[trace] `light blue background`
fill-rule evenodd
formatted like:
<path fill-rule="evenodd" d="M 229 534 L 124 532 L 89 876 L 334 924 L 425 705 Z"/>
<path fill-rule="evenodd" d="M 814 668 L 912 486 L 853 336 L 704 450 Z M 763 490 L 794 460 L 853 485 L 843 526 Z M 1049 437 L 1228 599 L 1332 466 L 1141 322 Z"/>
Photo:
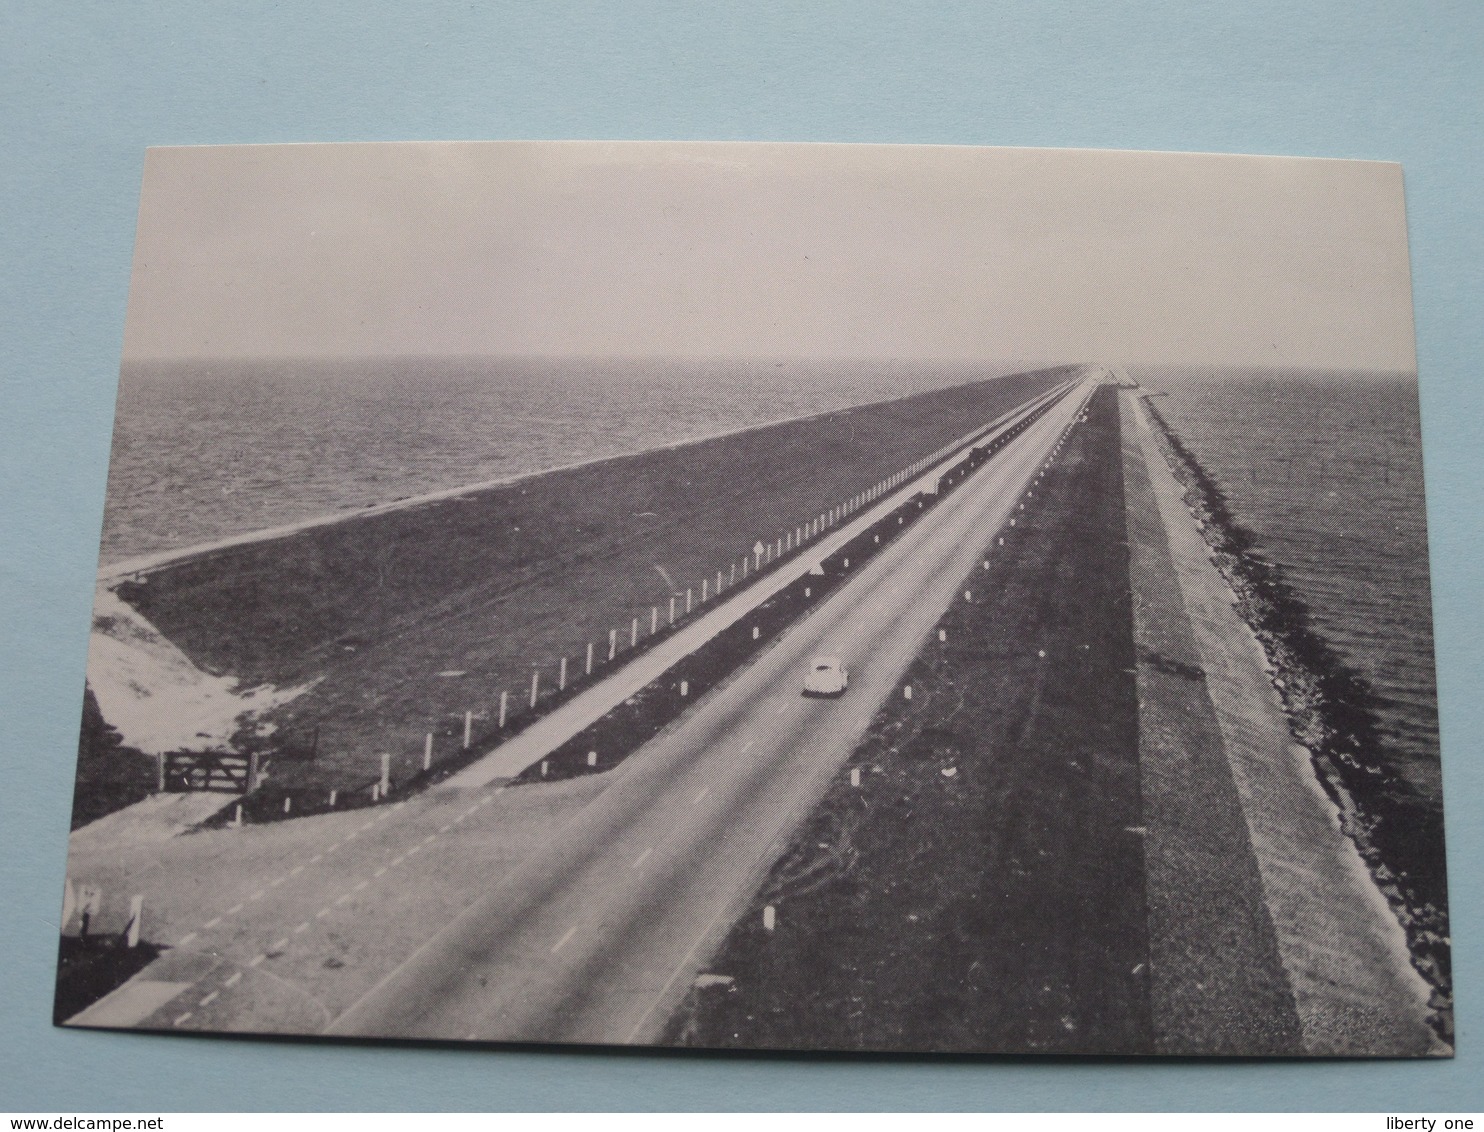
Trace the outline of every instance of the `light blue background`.
<path fill-rule="evenodd" d="M 54 4 L 14 0 L 0 8 L 0 716 L 4 779 L 0 794 L 0 1109 L 77 1110 L 762 1107 L 1479 1109 L 1481 1090 L 1481 736 L 1480 424 L 1484 424 L 1480 110 L 1484 7 L 1476 3 L 1246 2 L 1044 3 L 505 4 L 327 0 L 308 4 L 187 0 Z M 107 1035 L 53 1030 L 49 1018 L 56 928 L 91 597 L 143 149 L 150 144 L 423 139 L 598 138 L 917 142 L 1224 151 L 1400 160 L 1405 165 L 1414 271 L 1439 653 L 1461 1051 L 1455 1062 L 1356 1064 L 949 1063 L 470 1051 Z"/>

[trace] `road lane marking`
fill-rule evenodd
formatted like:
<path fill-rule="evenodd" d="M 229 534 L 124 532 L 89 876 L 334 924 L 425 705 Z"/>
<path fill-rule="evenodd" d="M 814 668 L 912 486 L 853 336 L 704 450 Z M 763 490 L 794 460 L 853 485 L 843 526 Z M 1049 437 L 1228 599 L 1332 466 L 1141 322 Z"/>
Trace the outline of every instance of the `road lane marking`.
<path fill-rule="evenodd" d="M 337 906 L 348 902 L 351 898 L 351 893 L 343 893 L 334 902 Z"/>
<path fill-rule="evenodd" d="M 285 877 L 280 876 L 270 882 L 269 887 L 275 888 L 283 884 L 286 879 Z"/>
<path fill-rule="evenodd" d="M 287 947 L 289 940 L 286 936 L 273 943 L 268 950 L 272 952 L 280 952 Z"/>
<path fill-rule="evenodd" d="M 198 1007 L 203 1007 L 207 1006 L 219 997 L 220 991 L 212 991 L 199 1000 Z"/>
<path fill-rule="evenodd" d="M 254 956 L 248 963 L 248 968 L 254 968 L 261 964 L 266 957 L 264 954 L 260 953 Z"/>
<path fill-rule="evenodd" d="M 749 740 L 741 747 L 741 752 L 744 753 L 748 750 L 755 745 L 755 741 Z"/>
<path fill-rule="evenodd" d="M 562 948 L 573 936 L 577 930 L 577 925 L 574 924 L 566 933 L 551 949 L 551 953 L 554 954 Z"/>
<path fill-rule="evenodd" d="M 374 871 L 373 877 L 378 878 L 385 874 L 388 870 L 388 866 L 383 866 Z"/>
<path fill-rule="evenodd" d="M 342 843 L 340 842 L 336 842 L 329 846 L 325 851 L 326 855 L 336 852 Z"/>
<path fill-rule="evenodd" d="M 238 971 L 226 980 L 224 984 L 225 987 L 231 987 L 235 985 L 241 980 L 243 976 L 241 971 Z"/>
<path fill-rule="evenodd" d="M 220 923 L 222 918 L 220 915 L 203 924 L 203 928 L 208 930 L 214 928 Z"/>
<path fill-rule="evenodd" d="M 289 876 L 292 877 L 297 875 L 303 871 L 305 866 L 301 864 L 290 870 Z"/>
<path fill-rule="evenodd" d="M 390 867 L 395 867 L 404 861 L 406 854 L 404 854 L 396 857 L 389 863 Z"/>
<path fill-rule="evenodd" d="M 423 844 L 429 843 L 435 840 L 437 834 L 429 834 L 423 839 Z"/>
<path fill-rule="evenodd" d="M 193 1011 L 186 1011 L 175 1018 L 172 1024 L 177 1027 L 182 1025 L 192 1017 Z"/>
<path fill-rule="evenodd" d="M 302 922 L 293 929 L 293 934 L 301 934 L 307 930 L 310 926 L 310 922 L 307 921 Z"/>
<path fill-rule="evenodd" d="M 196 938 L 198 933 L 194 931 L 189 933 L 180 939 L 175 946 L 179 947 L 183 947 L 187 945 Z"/>
<path fill-rule="evenodd" d="M 316 920 L 324 918 L 330 914 L 331 908 L 327 906 L 317 911 L 315 915 Z"/>
<path fill-rule="evenodd" d="M 697 804 L 705 798 L 709 792 L 709 786 L 703 787 L 693 800 L 693 804 Z"/>
<path fill-rule="evenodd" d="M 358 892 L 363 890 L 370 884 L 369 880 L 361 880 L 352 890 L 352 892 Z"/>
<path fill-rule="evenodd" d="M 348 842 L 356 839 L 359 835 L 360 830 L 353 830 L 345 837 L 344 841 Z"/>
<path fill-rule="evenodd" d="M 374 826 L 379 819 L 372 819 L 361 826 L 359 830 L 363 831 L 368 830 Z"/>
<path fill-rule="evenodd" d="M 226 911 L 225 915 L 234 915 L 241 911 L 243 906 L 243 903 L 239 903 Z"/>
<path fill-rule="evenodd" d="M 260 889 L 255 892 L 248 898 L 248 902 L 253 902 L 262 898 L 265 894 L 264 890 Z"/>
<path fill-rule="evenodd" d="M 785 703 L 780 706 L 778 710 L 775 714 L 780 715 L 784 714 L 789 708 L 791 704 Z"/>
<path fill-rule="evenodd" d="M 406 856 L 409 857 L 421 851 L 424 846 L 424 843 L 420 843 L 413 846 L 407 851 Z"/>
<path fill-rule="evenodd" d="M 652 847 L 645 849 L 631 865 L 631 869 L 638 869 L 652 852 Z"/>
<path fill-rule="evenodd" d="M 311 857 L 309 863 L 315 863 L 319 862 L 322 858 L 322 854 L 316 854 Z"/>
<path fill-rule="evenodd" d="M 449 832 L 452 824 L 445 824 L 439 828 L 438 833 L 442 834 Z"/>

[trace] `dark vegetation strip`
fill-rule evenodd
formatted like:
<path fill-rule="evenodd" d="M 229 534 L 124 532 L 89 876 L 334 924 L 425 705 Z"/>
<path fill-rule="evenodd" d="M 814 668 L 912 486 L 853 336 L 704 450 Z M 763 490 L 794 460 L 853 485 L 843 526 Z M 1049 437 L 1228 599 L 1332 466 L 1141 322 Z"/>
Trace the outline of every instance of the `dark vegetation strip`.
<path fill-rule="evenodd" d="M 1387 763 L 1374 693 L 1366 681 L 1343 662 L 1315 628 L 1306 604 L 1285 578 L 1281 567 L 1258 556 L 1255 537 L 1233 515 L 1226 497 L 1159 412 L 1152 400 L 1146 398 L 1158 441 L 1202 529 L 1217 566 L 1236 596 L 1238 610 L 1259 638 L 1274 669 L 1273 682 L 1284 703 L 1295 739 L 1309 750 L 1320 781 L 1340 811 L 1343 829 L 1356 845 L 1406 931 L 1414 965 L 1434 989 L 1431 1005 L 1442 1038 L 1452 1043 L 1451 970 L 1442 812 L 1427 804 Z"/>
<path fill-rule="evenodd" d="M 667 1041 L 698 1047 L 990 1052 L 1131 1053 L 1152 1051 L 1134 664 L 1116 391 L 1097 391 L 1079 427 L 1016 518 L 965 585 L 973 599 L 954 603 L 907 673 L 914 698 L 894 698 L 880 710 L 835 785 L 802 825 L 670 1025 Z M 764 928 L 763 909 L 776 911 L 775 930 Z"/>
<path fill-rule="evenodd" d="M 568 655 L 570 676 L 583 671 L 585 640 L 594 640 L 601 668 L 610 627 L 627 647 L 630 618 L 640 614 L 645 636 L 652 605 L 666 622 L 669 599 L 738 562 L 754 543 L 789 531 L 951 440 L 1055 385 L 1073 372 L 1063 367 L 989 380 L 547 474 L 437 503 L 352 519 L 267 542 L 228 548 L 160 569 L 119 586 L 117 591 L 205 671 L 281 686 L 319 680 L 311 691 L 268 716 L 273 735 L 239 734 L 238 749 L 258 747 L 275 760 L 270 774 L 294 789 L 325 789 L 372 774 L 382 751 L 392 752 L 398 778 L 420 769 L 424 732 L 435 733 L 435 761 L 457 753 L 467 710 L 487 733 L 504 688 L 512 713 L 524 705 L 533 667 L 540 667 L 542 698 L 556 687 L 558 658 Z M 113 756 L 135 762 L 141 782 L 154 773 L 103 728 L 85 734 L 81 761 Z M 116 809 L 106 784 L 96 790 L 81 783 L 74 817 Z"/>
<path fill-rule="evenodd" d="M 772 642 L 782 631 L 824 599 L 848 577 L 897 538 L 1058 402 L 1058 396 L 990 439 L 969 447 L 955 464 L 939 477 L 936 493 L 917 492 L 828 557 L 821 558 L 819 569 L 791 582 L 748 615 L 669 668 L 662 675 L 518 777 L 518 783 L 564 778 L 610 770 L 684 711 L 687 706 Z M 393 799 L 415 792 L 460 770 L 496 743 L 515 734 L 581 690 L 570 686 L 563 694 L 539 703 L 537 708 L 507 722 L 507 728 L 482 734 L 465 750 L 459 750 L 424 771 L 396 778 L 388 797 Z M 271 780 L 229 810 L 225 809 L 205 824 L 220 825 L 238 817 L 261 822 L 329 810 L 324 794 L 307 795 L 284 783 Z M 371 804 L 373 778 L 343 784 L 335 809 L 354 808 Z M 298 800 L 285 808 L 284 799 Z"/>

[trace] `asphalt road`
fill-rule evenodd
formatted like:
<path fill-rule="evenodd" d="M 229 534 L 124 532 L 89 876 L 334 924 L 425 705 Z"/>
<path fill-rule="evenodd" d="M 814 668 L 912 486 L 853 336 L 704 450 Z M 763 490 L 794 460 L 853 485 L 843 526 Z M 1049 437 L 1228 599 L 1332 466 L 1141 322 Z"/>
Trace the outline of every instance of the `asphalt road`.
<path fill-rule="evenodd" d="M 427 1038 L 620 1044 L 652 1042 L 794 826 L 817 800 L 886 696 L 903 694 L 899 681 L 921 642 L 959 593 L 997 530 L 1010 521 L 1040 467 L 1052 458 L 1092 386 L 1082 384 L 754 662 L 610 774 L 613 781 L 538 852 L 504 877 L 327 1027 L 326 1033 Z M 800 693 L 807 660 L 824 653 L 840 655 L 850 670 L 850 691 L 839 700 L 804 699 Z"/>

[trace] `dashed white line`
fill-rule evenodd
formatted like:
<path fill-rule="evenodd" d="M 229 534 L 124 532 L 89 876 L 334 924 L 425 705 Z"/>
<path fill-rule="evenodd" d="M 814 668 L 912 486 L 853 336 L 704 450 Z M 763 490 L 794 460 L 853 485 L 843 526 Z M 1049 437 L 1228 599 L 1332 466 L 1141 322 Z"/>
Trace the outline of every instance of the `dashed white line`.
<path fill-rule="evenodd" d="M 358 892 L 363 890 L 370 884 L 369 880 L 364 880 L 364 879 L 352 888 L 352 892 Z"/>
<path fill-rule="evenodd" d="M 239 903 L 226 911 L 225 915 L 234 915 L 242 910 L 243 904 Z"/>
<path fill-rule="evenodd" d="M 747 751 L 753 746 L 755 745 L 755 741 L 749 739 L 742 747 L 740 752 L 744 753 Z"/>
<path fill-rule="evenodd" d="M 368 830 L 374 826 L 379 819 L 372 819 L 361 826 L 359 830 L 363 831 Z"/>
<path fill-rule="evenodd" d="M 703 787 L 693 800 L 693 804 L 697 804 L 705 798 L 709 792 L 709 786 L 707 787 Z"/>
<path fill-rule="evenodd" d="M 317 919 L 321 919 L 329 915 L 331 908 L 327 906 L 322 908 L 316 912 L 315 917 Z"/>
<path fill-rule="evenodd" d="M 275 888 L 283 884 L 286 878 L 281 876 L 274 879 L 270 882 L 269 887 Z"/>
<path fill-rule="evenodd" d="M 193 1013 L 192 1011 L 186 1011 L 175 1018 L 172 1024 L 174 1026 L 180 1026 L 192 1017 Z"/>
<path fill-rule="evenodd" d="M 220 923 L 222 918 L 220 915 L 206 922 L 203 926 L 204 929 L 211 929 L 216 927 Z"/>
<path fill-rule="evenodd" d="M 302 922 L 293 929 L 293 934 L 301 934 L 307 930 L 311 926 L 309 921 Z"/>
<path fill-rule="evenodd" d="M 212 991 L 199 1000 L 198 1007 L 203 1007 L 207 1006 L 219 997 L 220 991 Z"/>
<path fill-rule="evenodd" d="M 193 931 L 182 937 L 176 944 L 177 947 L 183 947 L 187 945 L 196 938 L 198 933 Z"/>
<path fill-rule="evenodd" d="M 553 954 L 560 950 L 573 936 L 577 930 L 577 925 L 573 925 L 566 933 L 551 949 L 551 953 Z"/>
<path fill-rule="evenodd" d="M 435 834 L 428 834 L 423 841 L 423 845 L 434 841 L 437 835 Z"/>
<path fill-rule="evenodd" d="M 340 847 L 342 843 L 340 842 L 336 842 L 331 845 L 325 850 L 325 854 L 331 854 L 337 851 Z"/>
<path fill-rule="evenodd" d="M 379 878 L 387 872 L 388 868 L 387 866 L 381 866 L 373 874 L 374 877 Z"/>
<path fill-rule="evenodd" d="M 451 829 L 451 824 L 445 824 L 439 828 L 438 833 L 446 833 Z"/>
<path fill-rule="evenodd" d="M 419 843 L 418 845 L 414 845 L 407 851 L 406 856 L 411 856 L 421 851 L 424 846 L 424 843 Z"/>
<path fill-rule="evenodd" d="M 235 973 L 224 982 L 224 987 L 231 987 L 237 984 L 242 978 L 242 972 L 239 971 Z"/>
<path fill-rule="evenodd" d="M 262 963 L 266 957 L 264 954 L 260 953 L 249 960 L 248 965 L 249 968 L 254 968 Z"/>
<path fill-rule="evenodd" d="M 322 858 L 322 854 L 316 854 L 311 857 L 309 863 L 315 863 L 319 862 Z"/>
<path fill-rule="evenodd" d="M 251 894 L 247 902 L 253 902 L 261 899 L 265 894 L 265 890 L 261 889 Z"/>
<path fill-rule="evenodd" d="M 652 852 L 652 847 L 645 849 L 631 865 L 631 869 L 638 869 Z"/>
<path fill-rule="evenodd" d="M 289 940 L 286 936 L 272 944 L 268 950 L 274 952 L 280 952 L 287 947 Z"/>
<path fill-rule="evenodd" d="M 390 867 L 395 867 L 402 863 L 405 858 L 405 854 L 398 856 L 388 863 Z"/>
<path fill-rule="evenodd" d="M 301 864 L 293 868 L 288 875 L 291 877 L 296 876 L 303 871 L 305 866 Z"/>
<path fill-rule="evenodd" d="M 351 893 L 344 893 L 336 899 L 334 903 L 337 905 L 343 904 L 349 901 L 351 897 Z"/>
<path fill-rule="evenodd" d="M 784 714 L 789 708 L 790 704 L 786 703 L 781 705 L 778 710 L 775 714 L 780 715 Z"/>

